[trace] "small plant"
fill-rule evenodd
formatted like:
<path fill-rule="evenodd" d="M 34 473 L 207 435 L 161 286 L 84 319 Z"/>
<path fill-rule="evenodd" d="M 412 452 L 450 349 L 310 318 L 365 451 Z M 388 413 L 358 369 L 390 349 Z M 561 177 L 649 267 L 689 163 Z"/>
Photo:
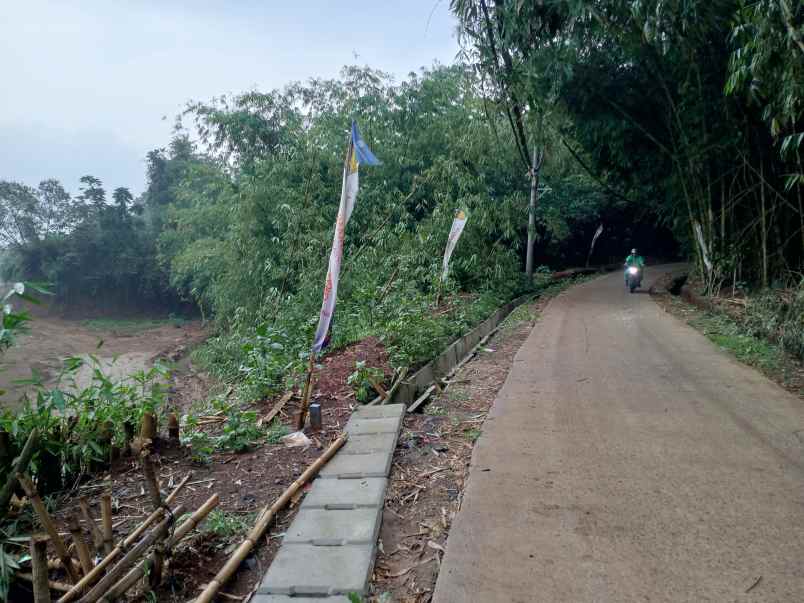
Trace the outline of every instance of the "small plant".
<path fill-rule="evenodd" d="M 216 438 L 216 448 L 223 451 L 242 452 L 246 451 L 255 443 L 264 437 L 263 431 L 256 425 L 257 415 L 256 411 L 239 411 L 235 410 L 230 412 L 223 427 L 223 433 Z"/>
<path fill-rule="evenodd" d="M 426 406 L 423 413 L 432 416 L 447 416 L 447 410 L 443 407 L 439 405 L 431 404 Z"/>
<path fill-rule="evenodd" d="M 203 532 L 212 534 L 219 538 L 227 540 L 231 539 L 235 537 L 249 529 L 253 518 L 253 514 L 246 514 L 240 515 L 217 509 L 209 513 L 204 525 Z"/>
<path fill-rule="evenodd" d="M 182 430 L 181 443 L 185 446 L 189 447 L 192 461 L 198 464 L 208 464 L 211 460 L 211 456 L 215 449 L 215 443 L 212 437 L 204 431 L 198 428 L 194 417 L 186 422 L 185 429 Z"/>
<path fill-rule="evenodd" d="M 277 419 L 274 420 L 269 427 L 266 438 L 267 444 L 278 444 L 284 436 L 289 434 L 290 430 Z"/>
<path fill-rule="evenodd" d="M 475 428 L 472 428 L 464 430 L 464 435 L 470 442 L 474 442 L 480 437 L 481 433 L 480 429 Z"/>
<path fill-rule="evenodd" d="M 382 369 L 371 367 L 367 367 L 365 361 L 357 361 L 355 366 L 356 370 L 347 378 L 347 384 L 351 386 L 355 393 L 355 398 L 360 402 L 368 402 L 373 396 L 374 389 L 372 382 L 381 384 L 384 379 L 384 375 Z"/>

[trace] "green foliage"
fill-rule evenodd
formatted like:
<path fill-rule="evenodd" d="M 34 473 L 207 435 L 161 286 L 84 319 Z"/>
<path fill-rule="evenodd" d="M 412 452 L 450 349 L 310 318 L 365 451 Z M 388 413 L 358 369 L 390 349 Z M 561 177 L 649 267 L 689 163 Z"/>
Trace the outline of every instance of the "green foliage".
<path fill-rule="evenodd" d="M 229 413 L 226 421 L 223 426 L 223 431 L 216 439 L 216 446 L 220 451 L 243 452 L 247 450 L 265 435 L 263 431 L 256 426 L 257 415 L 255 411 L 238 411 L 236 410 Z"/>
<path fill-rule="evenodd" d="M 41 445 L 30 466 L 33 477 L 47 478 L 47 487 L 40 488 L 45 494 L 50 489 L 56 489 L 95 467 L 107 463 L 112 446 L 122 446 L 125 442 L 124 424 L 139 425 L 143 412 L 164 413 L 167 396 L 165 381 L 169 373 L 159 364 L 146 371 L 139 371 L 124 381 L 113 381 L 105 375 L 98 359 L 90 355 L 86 358 L 72 357 L 66 359 L 57 387 L 49 388 L 36 379 L 32 379 L 33 393 L 23 397 L 20 408 L 14 410 L 4 409 L 0 415 L 0 427 L 9 433 L 13 448 L 20 451 L 31 429 L 39 429 Z M 91 371 L 91 382 L 85 387 L 76 386 L 76 375 L 85 364 Z"/>
<path fill-rule="evenodd" d="M 383 370 L 373 367 L 367 367 L 365 361 L 357 361 L 355 365 L 355 371 L 347 377 L 347 384 L 351 386 L 355 393 L 356 400 L 360 402 L 368 402 L 374 395 L 374 388 L 371 382 L 382 384 L 384 377 Z"/>
<path fill-rule="evenodd" d="M 749 297 L 744 316 L 742 322 L 752 336 L 773 342 L 790 355 L 804 361 L 804 280 L 797 288 L 786 290 L 771 289 L 754 296 Z"/>
<path fill-rule="evenodd" d="M 778 346 L 745 332 L 739 324 L 722 314 L 716 314 L 706 313 L 693 319 L 690 324 L 700 330 L 715 343 L 722 348 L 730 352 L 741 361 L 765 371 L 775 371 L 781 364 L 781 351 Z"/>
<path fill-rule="evenodd" d="M 218 509 L 214 509 L 209 514 L 204 523 L 203 532 L 227 541 L 232 539 L 246 532 L 251 526 L 254 518 L 253 514 L 237 514 L 228 512 Z"/>

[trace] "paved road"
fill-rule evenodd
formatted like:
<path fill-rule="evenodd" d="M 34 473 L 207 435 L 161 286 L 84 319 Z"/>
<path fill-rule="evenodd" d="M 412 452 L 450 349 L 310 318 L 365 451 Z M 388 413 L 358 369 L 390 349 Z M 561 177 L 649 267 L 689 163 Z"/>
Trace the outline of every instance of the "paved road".
<path fill-rule="evenodd" d="M 517 355 L 474 451 L 471 474 L 460 511 L 452 528 L 433 599 L 435 603 L 681 601 L 804 601 L 804 403 L 715 348 L 707 339 L 661 310 L 646 294 L 628 294 L 618 273 L 581 285 L 554 300 Z"/>

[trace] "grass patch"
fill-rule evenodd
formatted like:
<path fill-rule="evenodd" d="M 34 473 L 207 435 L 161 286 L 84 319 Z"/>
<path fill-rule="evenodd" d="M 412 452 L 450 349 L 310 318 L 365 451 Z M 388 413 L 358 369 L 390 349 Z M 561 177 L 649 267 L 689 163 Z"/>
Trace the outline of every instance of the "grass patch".
<path fill-rule="evenodd" d="M 98 318 L 80 321 L 82 325 L 91 330 L 98 331 L 113 331 L 121 334 L 132 335 L 145 331 L 165 326 L 173 326 L 180 327 L 188 321 L 180 318 L 167 318 L 163 319 L 145 318 L 115 319 L 116 318 Z"/>
<path fill-rule="evenodd" d="M 689 321 L 690 325 L 699 330 L 721 348 L 731 353 L 742 362 L 765 371 L 773 371 L 784 363 L 785 356 L 780 347 L 763 339 L 758 338 L 746 332 L 740 325 L 724 315 L 706 312 L 699 315 Z"/>
<path fill-rule="evenodd" d="M 475 443 L 481 434 L 481 430 L 476 428 L 473 428 L 464 430 L 464 435 L 469 441 Z"/>
<path fill-rule="evenodd" d="M 203 531 L 219 538 L 228 540 L 246 532 L 251 527 L 255 514 L 251 513 L 245 514 L 235 514 L 217 509 L 210 512 L 204 524 Z"/>
<path fill-rule="evenodd" d="M 428 404 L 424 410 L 424 414 L 431 416 L 447 416 L 447 410 L 443 407 L 438 405 L 432 404 Z"/>

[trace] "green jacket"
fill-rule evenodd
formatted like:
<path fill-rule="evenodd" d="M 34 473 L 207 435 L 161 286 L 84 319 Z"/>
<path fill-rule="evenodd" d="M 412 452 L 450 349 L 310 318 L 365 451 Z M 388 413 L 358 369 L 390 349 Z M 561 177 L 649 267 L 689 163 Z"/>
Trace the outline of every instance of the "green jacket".
<path fill-rule="evenodd" d="M 630 255 L 626 258 L 625 262 L 627 266 L 636 266 L 639 268 L 643 268 L 645 264 L 643 256 L 637 255 Z"/>

